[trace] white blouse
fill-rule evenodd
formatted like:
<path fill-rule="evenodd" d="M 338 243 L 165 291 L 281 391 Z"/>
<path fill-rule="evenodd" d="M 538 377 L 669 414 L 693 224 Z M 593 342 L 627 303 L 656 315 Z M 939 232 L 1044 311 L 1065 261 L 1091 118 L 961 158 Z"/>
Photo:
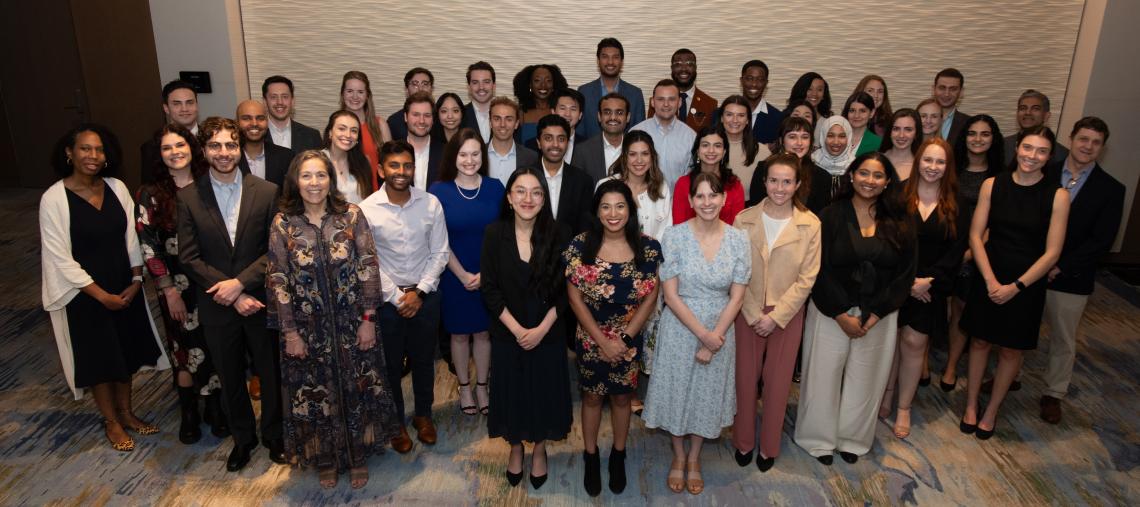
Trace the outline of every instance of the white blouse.
<path fill-rule="evenodd" d="M 654 201 L 650 198 L 648 191 L 636 195 L 638 219 L 642 233 L 659 240 L 665 229 L 671 225 L 672 200 L 668 186 L 663 182 L 661 188 L 661 199 Z M 616 174 L 602 179 L 597 183 L 596 188 L 606 181 L 616 179 Z"/>

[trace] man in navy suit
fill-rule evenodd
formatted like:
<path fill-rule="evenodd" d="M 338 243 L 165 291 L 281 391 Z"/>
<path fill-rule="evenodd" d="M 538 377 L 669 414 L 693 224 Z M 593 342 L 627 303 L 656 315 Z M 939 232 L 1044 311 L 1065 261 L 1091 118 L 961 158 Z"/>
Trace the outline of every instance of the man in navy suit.
<path fill-rule="evenodd" d="M 1045 317 L 1050 326 L 1050 341 L 1048 367 L 1044 377 L 1046 389 L 1040 401 L 1041 419 L 1056 425 L 1062 418 L 1060 401 L 1067 393 L 1072 374 L 1075 357 L 1076 332 L 1089 296 L 1093 291 L 1097 260 L 1111 249 L 1122 218 L 1125 187 L 1100 167 L 1097 161 L 1109 137 L 1108 125 L 1099 118 L 1091 116 L 1080 119 L 1074 126 L 1070 134 L 1071 149 L 1063 164 L 1051 166 L 1045 175 L 1069 190 L 1071 205 L 1063 249 L 1058 262 L 1048 273 L 1049 286 L 1046 294 Z"/>
<path fill-rule="evenodd" d="M 405 122 L 407 126 L 406 141 L 414 147 L 416 172 L 413 184 L 418 189 L 426 191 L 432 183 L 439 179 L 439 170 L 443 147 L 443 140 L 431 137 L 431 132 L 434 121 L 434 103 L 430 94 L 421 90 L 406 98 L 404 110 Z"/>
<path fill-rule="evenodd" d="M 479 131 L 485 143 L 490 142 L 491 136 L 490 113 L 490 102 L 495 97 L 496 81 L 495 69 L 488 63 L 484 61 L 479 61 L 469 66 L 466 75 L 471 102 L 465 105 L 462 120 L 462 127 L 470 128 Z"/>
<path fill-rule="evenodd" d="M 276 185 L 279 192 L 293 157 L 293 151 L 267 142 L 269 131 L 267 109 L 262 102 L 254 100 L 245 100 L 239 104 L 236 113 L 241 141 L 241 158 L 238 165 L 243 174 L 253 174 Z"/>
<path fill-rule="evenodd" d="M 629 116 L 629 125 L 636 125 L 645 119 L 645 100 L 641 89 L 621 79 L 620 75 L 624 62 L 624 49 L 619 40 L 612 38 L 605 38 L 598 43 L 596 54 L 600 77 L 595 80 L 577 87 L 584 97 L 585 107 L 582 114 L 587 120 L 578 124 L 576 131 L 579 138 L 588 139 L 600 133 L 602 127 L 596 122 L 598 101 L 605 95 L 615 92 L 625 96 L 630 103 Z"/>
<path fill-rule="evenodd" d="M 266 138 L 266 143 L 289 149 L 296 153 L 312 149 L 321 149 L 324 143 L 319 132 L 315 129 L 304 125 L 293 119 L 295 101 L 294 88 L 291 80 L 283 76 L 275 75 L 265 79 L 262 86 L 263 99 L 268 109 L 269 117 L 269 130 L 270 136 Z M 276 182 L 280 186 L 280 182 Z"/>
<path fill-rule="evenodd" d="M 763 97 L 768 83 L 769 73 L 768 67 L 762 60 L 751 60 L 742 65 L 740 83 L 743 96 L 747 99 L 752 108 L 751 123 L 753 136 L 758 142 L 766 144 L 776 141 L 778 128 L 785 114 L 780 109 L 766 102 Z"/>
<path fill-rule="evenodd" d="M 428 69 L 420 67 L 416 67 L 409 70 L 404 77 L 405 93 L 405 97 L 409 97 L 415 93 L 423 91 L 430 95 L 433 93 L 434 81 L 434 76 Z M 408 133 L 407 126 L 404 115 L 405 111 L 401 108 L 390 115 L 386 121 L 393 139 L 402 139 L 407 137 Z"/>

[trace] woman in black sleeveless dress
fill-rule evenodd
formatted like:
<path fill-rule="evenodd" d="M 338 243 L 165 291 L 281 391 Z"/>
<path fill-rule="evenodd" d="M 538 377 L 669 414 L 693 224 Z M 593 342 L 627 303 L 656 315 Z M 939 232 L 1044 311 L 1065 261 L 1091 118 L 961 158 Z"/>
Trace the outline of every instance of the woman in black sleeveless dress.
<path fill-rule="evenodd" d="M 1055 146 L 1055 136 L 1047 127 L 1040 127 L 1019 132 L 1014 170 L 986 180 L 981 189 L 970 232 L 970 244 L 978 270 L 971 287 L 961 325 L 964 332 L 973 338 L 969 354 L 967 405 L 960 426 L 963 433 L 974 433 L 982 441 L 992 436 L 998 410 L 1021 365 L 1023 351 L 1035 349 L 1044 307 L 1047 271 L 1056 263 L 1061 251 L 1069 210 L 1068 192 L 1044 177 L 1043 169 Z M 982 379 L 991 345 L 1000 347 L 992 394 L 984 413 L 978 416 L 977 405 Z M 982 239 L 988 228 L 988 242 Z"/>

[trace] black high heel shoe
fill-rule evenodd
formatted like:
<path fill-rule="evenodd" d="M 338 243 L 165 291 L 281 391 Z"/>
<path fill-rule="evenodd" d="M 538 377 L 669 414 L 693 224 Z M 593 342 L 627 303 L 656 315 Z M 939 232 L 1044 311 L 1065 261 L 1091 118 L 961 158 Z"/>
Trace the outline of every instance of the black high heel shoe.
<path fill-rule="evenodd" d="M 975 433 L 978 429 L 976 423 L 972 424 L 965 423 L 964 420 L 960 420 L 960 426 L 959 426 L 961 433 L 966 434 L 971 434 Z"/>
<path fill-rule="evenodd" d="M 536 476 L 532 474 L 529 475 L 529 479 L 532 486 L 537 491 L 546 481 L 549 475 L 549 469 L 547 473 L 540 476 Z M 545 446 L 543 448 L 544 461 L 545 459 L 547 462 L 547 469 L 549 466 Z M 532 452 L 532 471 L 533 469 L 533 464 L 534 456 Z"/>
<path fill-rule="evenodd" d="M 521 481 L 523 476 L 523 472 L 522 471 L 515 473 L 513 473 L 508 470 L 505 474 L 509 484 L 513 487 L 518 485 Z"/>
<path fill-rule="evenodd" d="M 985 430 L 979 427 L 976 428 L 975 437 L 979 440 L 988 440 L 993 436 L 996 429 L 996 421 L 994 427 L 989 430 Z"/>
<path fill-rule="evenodd" d="M 956 378 L 954 383 L 944 383 L 940 377 L 939 383 L 940 387 L 943 392 L 951 392 L 955 389 L 956 385 Z"/>
<path fill-rule="evenodd" d="M 744 467 L 748 465 L 752 462 L 753 454 L 753 450 L 746 453 L 742 453 L 738 450 L 736 450 L 734 456 L 737 463 L 740 467 Z"/>

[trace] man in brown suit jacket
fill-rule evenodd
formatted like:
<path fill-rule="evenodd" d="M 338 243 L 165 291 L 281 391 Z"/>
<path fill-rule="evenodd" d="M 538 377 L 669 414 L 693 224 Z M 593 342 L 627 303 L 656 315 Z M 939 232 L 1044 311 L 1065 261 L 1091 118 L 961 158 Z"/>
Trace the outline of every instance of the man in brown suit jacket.
<path fill-rule="evenodd" d="M 695 86 L 695 82 L 697 75 L 697 62 L 695 54 L 687 48 L 681 48 L 674 52 L 671 58 L 671 79 L 677 83 L 681 99 L 677 117 L 684 122 L 695 131 L 699 132 L 701 128 L 708 125 L 712 122 L 719 102 Z M 654 110 L 651 105 L 647 118 L 653 116 Z"/>

